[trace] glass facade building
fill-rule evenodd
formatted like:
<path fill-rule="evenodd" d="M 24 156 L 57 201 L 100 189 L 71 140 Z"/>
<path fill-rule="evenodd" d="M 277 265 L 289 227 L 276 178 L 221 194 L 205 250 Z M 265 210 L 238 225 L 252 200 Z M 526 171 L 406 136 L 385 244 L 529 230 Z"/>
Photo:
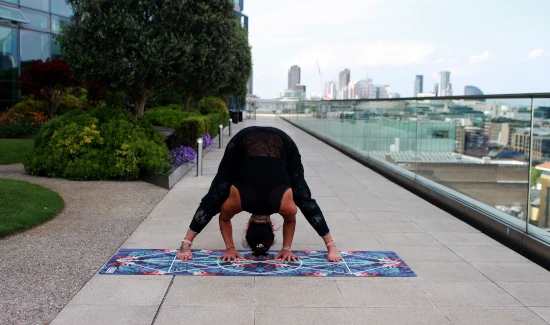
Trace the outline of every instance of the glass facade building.
<path fill-rule="evenodd" d="M 59 34 L 63 25 L 69 22 L 72 14 L 72 10 L 65 0 L 0 0 L 0 111 L 5 110 L 17 102 L 19 95 L 16 83 L 22 67 L 27 62 L 42 59 L 53 58 L 61 54 L 59 45 L 55 39 L 55 35 Z"/>

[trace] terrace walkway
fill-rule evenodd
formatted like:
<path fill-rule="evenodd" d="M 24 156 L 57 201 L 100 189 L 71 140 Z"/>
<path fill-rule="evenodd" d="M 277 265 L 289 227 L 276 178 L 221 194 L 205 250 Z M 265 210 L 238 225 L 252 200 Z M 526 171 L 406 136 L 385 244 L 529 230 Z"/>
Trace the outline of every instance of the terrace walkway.
<path fill-rule="evenodd" d="M 253 125 L 271 125 L 282 129 L 293 137 L 301 151 L 307 179 L 313 194 L 324 212 L 333 235 L 340 250 L 393 250 L 418 274 L 416 278 L 203 277 L 175 276 L 113 276 L 96 274 L 58 315 L 51 325 L 70 324 L 312 324 L 484 324 L 550 324 L 550 273 L 452 216 L 428 203 L 313 137 L 272 115 L 258 115 L 257 120 L 247 120 L 234 126 L 234 132 L 243 127 Z M 222 150 L 214 149 L 207 154 L 204 161 L 204 177 L 196 179 L 194 169 L 173 188 L 122 246 L 129 248 L 177 248 L 202 197 L 207 191 L 223 154 Z M 293 249 L 325 249 L 322 241 L 300 214 Z M 225 249 L 215 218 L 196 240 L 194 248 Z M 248 216 L 244 212 L 234 218 L 234 234 L 238 249 L 243 249 L 241 239 Z M 282 226 L 282 218 L 275 216 L 276 226 Z M 279 229 L 277 249 L 282 241 Z"/>

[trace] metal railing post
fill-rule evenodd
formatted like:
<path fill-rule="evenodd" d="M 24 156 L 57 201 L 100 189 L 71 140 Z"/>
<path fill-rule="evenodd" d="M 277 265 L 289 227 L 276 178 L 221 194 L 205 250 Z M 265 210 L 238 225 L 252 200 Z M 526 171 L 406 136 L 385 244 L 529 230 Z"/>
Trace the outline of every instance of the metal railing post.
<path fill-rule="evenodd" d="M 203 140 L 202 138 L 198 138 L 197 141 L 198 146 L 197 155 L 197 162 L 196 167 L 197 165 L 196 177 L 201 177 L 202 175 L 202 156 L 203 144 Z"/>
<path fill-rule="evenodd" d="M 227 132 L 229 132 L 229 136 L 231 136 L 231 126 L 232 122 L 230 117 L 228 127 L 229 127 L 229 131 Z"/>
<path fill-rule="evenodd" d="M 221 149 L 223 145 L 223 126 L 221 123 L 219 126 L 219 148 Z"/>

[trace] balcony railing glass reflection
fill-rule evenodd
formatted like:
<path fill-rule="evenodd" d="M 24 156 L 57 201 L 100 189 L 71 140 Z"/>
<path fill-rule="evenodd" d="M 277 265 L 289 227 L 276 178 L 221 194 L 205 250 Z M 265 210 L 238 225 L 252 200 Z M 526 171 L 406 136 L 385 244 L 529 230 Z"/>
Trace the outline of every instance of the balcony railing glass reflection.
<path fill-rule="evenodd" d="M 337 142 L 356 152 L 419 182 L 472 204 L 508 225 L 550 243 L 550 94 L 510 96 L 455 97 L 390 100 L 308 101 L 279 104 L 276 109 L 277 113 L 308 130 Z"/>

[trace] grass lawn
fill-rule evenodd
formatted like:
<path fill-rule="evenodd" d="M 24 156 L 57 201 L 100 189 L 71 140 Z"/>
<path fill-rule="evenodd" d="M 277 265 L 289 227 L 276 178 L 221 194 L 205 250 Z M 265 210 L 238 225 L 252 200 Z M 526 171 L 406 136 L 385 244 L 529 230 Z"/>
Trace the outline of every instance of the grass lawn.
<path fill-rule="evenodd" d="M 17 180 L 0 179 L 0 237 L 1 237 L 33 227 L 53 218 L 64 206 L 64 201 L 57 193 L 39 185 Z"/>
<path fill-rule="evenodd" d="M 34 140 L 16 139 L 0 139 L 0 164 L 10 164 L 23 163 L 24 160 L 27 153 L 32 149 L 34 144 Z"/>

